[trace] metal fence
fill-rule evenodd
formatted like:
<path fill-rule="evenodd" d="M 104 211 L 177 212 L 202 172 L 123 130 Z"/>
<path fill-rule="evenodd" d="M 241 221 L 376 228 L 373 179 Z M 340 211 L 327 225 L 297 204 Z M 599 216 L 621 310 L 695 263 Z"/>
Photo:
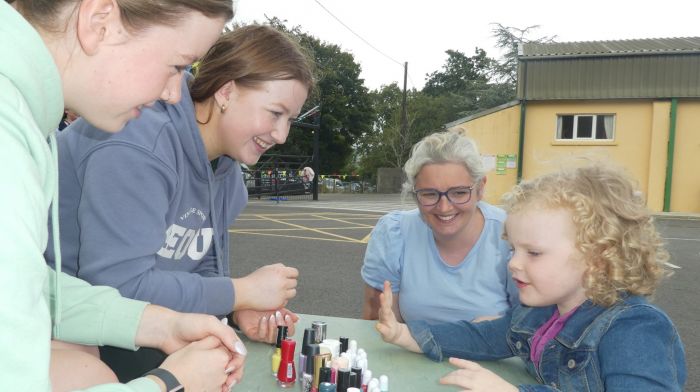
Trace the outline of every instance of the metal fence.
<path fill-rule="evenodd" d="M 313 199 L 313 182 L 304 181 L 303 168 L 311 165 L 311 156 L 274 155 L 270 154 L 263 156 L 261 161 L 251 168 L 243 167 L 244 180 L 248 191 L 249 197 L 261 199 L 283 200 L 290 199 Z"/>

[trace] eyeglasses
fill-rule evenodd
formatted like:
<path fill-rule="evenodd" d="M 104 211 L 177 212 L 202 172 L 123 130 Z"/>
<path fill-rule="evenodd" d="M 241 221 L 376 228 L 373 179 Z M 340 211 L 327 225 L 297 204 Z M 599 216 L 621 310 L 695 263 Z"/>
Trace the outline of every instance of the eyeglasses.
<path fill-rule="evenodd" d="M 414 190 L 413 193 L 418 203 L 425 207 L 436 206 L 444 195 L 451 204 L 465 204 L 470 201 L 473 189 L 475 188 L 477 184 L 469 186 L 464 186 L 449 188 L 446 192 L 441 192 L 435 189 L 424 189 Z"/>

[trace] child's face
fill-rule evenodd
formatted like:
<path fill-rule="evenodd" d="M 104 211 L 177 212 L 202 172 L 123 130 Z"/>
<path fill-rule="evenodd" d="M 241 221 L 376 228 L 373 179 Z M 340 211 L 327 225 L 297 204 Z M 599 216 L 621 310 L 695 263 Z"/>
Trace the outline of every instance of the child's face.
<path fill-rule="evenodd" d="M 422 217 L 431 228 L 437 241 L 463 237 L 458 237 L 473 229 L 478 229 L 476 217 L 478 213 L 477 204 L 481 197 L 483 184 L 473 187 L 470 201 L 463 204 L 455 204 L 448 201 L 446 197 L 442 196 L 437 204 L 432 206 L 424 206 L 417 202 Z M 414 189 L 435 189 L 443 193 L 451 188 L 474 186 L 475 182 L 464 165 L 456 163 L 425 164 L 415 177 Z"/>
<path fill-rule="evenodd" d="M 513 255 L 509 263 L 509 267 L 520 294 L 520 301 L 527 306 L 547 306 L 556 304 L 561 315 L 584 302 L 586 298 L 582 282 L 585 266 L 581 253 L 575 248 L 575 236 L 576 232 L 571 213 L 566 209 L 557 209 L 539 208 L 535 205 L 529 205 L 522 210 L 508 216 L 505 224 L 508 239 L 513 249 Z"/>
<path fill-rule="evenodd" d="M 260 156 L 275 145 L 285 143 L 291 124 L 298 116 L 307 97 L 308 89 L 304 84 L 296 80 L 275 80 L 265 82 L 256 88 L 245 88 L 237 87 L 234 82 L 230 91 L 229 99 L 226 103 L 227 107 L 220 119 L 213 140 L 209 142 L 205 141 L 209 158 L 216 157 L 224 154 L 246 165 L 253 165 L 259 160 Z"/>
<path fill-rule="evenodd" d="M 174 103 L 179 101 L 183 68 L 205 54 L 220 34 L 224 23 L 222 18 L 209 18 L 197 12 L 191 12 L 175 27 L 156 25 L 134 34 L 116 28 L 108 31 L 93 54 L 76 56 L 72 66 L 74 72 L 71 81 L 65 84 L 66 104 L 96 127 L 111 132 L 118 131 L 131 119 L 139 116 L 142 109 L 159 99 Z"/>

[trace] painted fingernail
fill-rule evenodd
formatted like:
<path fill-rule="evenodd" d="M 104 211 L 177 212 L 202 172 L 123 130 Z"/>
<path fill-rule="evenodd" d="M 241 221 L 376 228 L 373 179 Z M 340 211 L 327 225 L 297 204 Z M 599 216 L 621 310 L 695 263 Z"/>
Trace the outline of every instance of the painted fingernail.
<path fill-rule="evenodd" d="M 237 383 L 237 381 L 235 380 L 233 380 L 229 388 L 229 391 L 233 391 L 234 388 Z"/>
<path fill-rule="evenodd" d="M 235 351 L 241 355 L 245 356 L 246 354 L 247 356 L 247 350 L 244 344 L 240 341 L 236 341 L 236 342 L 234 345 Z"/>
<path fill-rule="evenodd" d="M 280 311 L 276 311 L 275 313 L 275 317 L 277 321 L 282 321 L 282 316 Z"/>
<path fill-rule="evenodd" d="M 289 315 L 285 315 L 284 320 L 285 318 L 285 323 L 289 325 L 291 322 L 291 317 Z"/>
<path fill-rule="evenodd" d="M 264 323 L 267 323 L 267 316 L 263 316 L 261 321 Z"/>
<path fill-rule="evenodd" d="M 232 367 L 227 368 L 225 371 L 226 374 L 229 374 L 235 370 L 235 367 L 232 366 Z"/>

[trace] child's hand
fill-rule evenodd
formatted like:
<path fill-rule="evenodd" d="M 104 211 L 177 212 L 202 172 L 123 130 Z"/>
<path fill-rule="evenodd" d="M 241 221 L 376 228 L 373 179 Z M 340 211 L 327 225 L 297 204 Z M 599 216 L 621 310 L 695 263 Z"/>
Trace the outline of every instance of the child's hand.
<path fill-rule="evenodd" d="M 458 368 L 458 370 L 453 371 L 440 379 L 439 382 L 446 385 L 454 385 L 463 388 L 467 391 L 502 392 L 517 392 L 518 389 L 494 373 L 471 361 L 455 358 L 450 358 L 449 362 Z"/>
<path fill-rule="evenodd" d="M 401 334 L 401 325 L 397 320 L 392 308 L 393 300 L 393 294 L 391 290 L 391 284 L 385 280 L 383 293 L 379 295 L 380 304 L 378 312 L 378 321 L 376 325 L 376 329 L 380 334 L 385 342 L 396 344 Z"/>

